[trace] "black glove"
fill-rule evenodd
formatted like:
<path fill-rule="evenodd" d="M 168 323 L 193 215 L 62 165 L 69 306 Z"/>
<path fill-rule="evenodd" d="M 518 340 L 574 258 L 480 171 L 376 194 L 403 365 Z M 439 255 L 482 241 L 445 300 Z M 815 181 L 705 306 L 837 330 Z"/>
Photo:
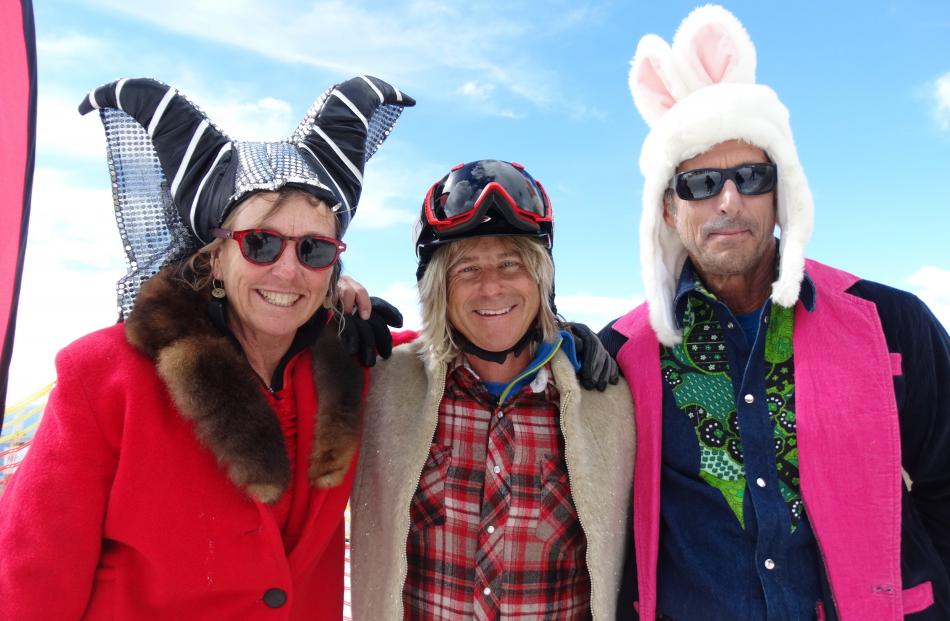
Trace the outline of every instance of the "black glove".
<path fill-rule="evenodd" d="M 601 392 L 605 391 L 608 384 L 617 384 L 619 377 L 619 368 L 617 364 L 604 347 L 597 336 L 586 325 L 578 323 L 567 323 L 562 326 L 567 328 L 573 336 L 577 356 L 581 366 L 577 373 L 578 379 L 583 388 L 589 390 L 596 389 Z"/>
<path fill-rule="evenodd" d="M 370 319 L 362 320 L 356 312 L 341 319 L 342 327 L 340 338 L 349 354 L 356 355 L 361 365 L 367 368 L 374 366 L 378 355 L 388 359 L 392 351 L 392 336 L 388 327 L 401 328 L 403 323 L 403 318 L 398 309 L 381 298 L 370 297 L 372 309 Z"/>

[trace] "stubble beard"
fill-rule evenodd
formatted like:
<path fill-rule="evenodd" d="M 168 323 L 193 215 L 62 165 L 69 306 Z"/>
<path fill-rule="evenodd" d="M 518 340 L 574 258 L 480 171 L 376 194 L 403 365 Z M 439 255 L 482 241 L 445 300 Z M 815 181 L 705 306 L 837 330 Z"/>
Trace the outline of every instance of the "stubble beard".
<path fill-rule="evenodd" d="M 752 274 L 762 262 L 772 246 L 770 239 L 759 240 L 759 233 L 757 224 L 744 218 L 722 218 L 705 223 L 701 230 L 702 240 L 708 241 L 710 235 L 717 231 L 725 229 L 747 229 L 751 234 L 751 239 L 743 239 L 741 247 L 712 250 L 705 246 L 689 249 L 691 255 L 701 271 L 707 275 L 719 278 L 725 278 Z M 758 241 L 754 247 L 748 247 L 753 240 Z"/>

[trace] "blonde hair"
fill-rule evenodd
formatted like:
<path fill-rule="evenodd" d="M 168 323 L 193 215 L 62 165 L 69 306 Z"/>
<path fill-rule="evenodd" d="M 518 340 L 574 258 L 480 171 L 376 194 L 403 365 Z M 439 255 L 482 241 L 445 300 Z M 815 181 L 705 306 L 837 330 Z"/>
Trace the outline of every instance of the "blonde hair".
<path fill-rule="evenodd" d="M 447 363 L 455 359 L 462 350 L 452 336 L 452 328 L 448 319 L 448 275 L 451 267 L 481 239 L 476 237 L 464 239 L 446 244 L 435 251 L 418 285 L 423 324 L 421 337 L 434 361 L 438 363 Z M 558 330 L 556 317 L 551 307 L 551 300 L 553 289 L 554 267 L 548 251 L 535 239 L 524 236 L 498 236 L 503 243 L 518 254 L 529 274 L 538 284 L 540 305 L 535 324 L 540 330 L 544 341 L 551 341 L 556 337 Z"/>
<path fill-rule="evenodd" d="M 182 263 L 178 271 L 179 277 L 196 291 L 209 287 L 213 278 L 212 263 L 217 251 L 227 240 L 217 238 L 200 248 Z M 323 206 L 332 217 L 334 224 L 334 237 L 340 239 L 340 229 L 339 222 L 326 202 L 301 188 L 290 186 L 285 186 L 275 192 L 276 196 L 269 208 L 261 219 L 261 223 L 274 214 L 293 197 L 304 197 L 314 209 Z M 334 265 L 326 297 L 323 303 L 324 308 L 332 308 L 342 316 L 342 308 L 334 308 L 333 304 L 343 261 L 339 259 Z M 222 228 L 231 228 L 247 198 L 232 209 L 221 225 Z"/>

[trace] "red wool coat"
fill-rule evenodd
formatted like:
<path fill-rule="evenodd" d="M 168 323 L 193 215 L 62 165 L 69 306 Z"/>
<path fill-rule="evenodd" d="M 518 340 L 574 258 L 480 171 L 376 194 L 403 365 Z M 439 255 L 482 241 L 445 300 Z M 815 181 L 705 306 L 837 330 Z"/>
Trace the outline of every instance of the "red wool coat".
<path fill-rule="evenodd" d="M 257 498 L 250 483 L 245 487 L 234 484 L 253 469 L 242 456 L 229 429 L 199 438 L 201 425 L 181 412 L 181 398 L 161 375 L 162 367 L 127 341 L 121 324 L 84 337 L 63 350 L 57 358 L 58 381 L 31 449 L 0 500 L 0 619 L 30 620 L 111 619 L 135 620 L 212 619 L 282 619 L 337 620 L 342 619 L 344 516 L 353 476 L 351 455 L 331 488 L 318 490 L 308 479 L 307 460 L 314 446 L 317 403 L 311 352 L 304 350 L 288 364 L 279 398 L 291 400 L 298 414 L 298 466 L 294 473 L 295 502 L 290 508 L 283 538 L 270 507 Z"/>
<path fill-rule="evenodd" d="M 303 531 L 289 555 L 270 509 L 231 483 L 213 454 L 196 440 L 192 423 L 179 415 L 151 361 L 127 343 L 120 325 L 84 337 L 57 356 L 58 381 L 30 452 L 8 486 L 0 506 L 0 618 L 21 620 L 80 619 L 340 619 L 342 615 L 343 574 L 343 517 L 352 479 L 352 470 L 339 487 L 311 491 L 307 505 L 292 507 L 288 528 Z M 316 410 L 309 354 L 300 354 L 288 373 L 299 413 Z M 313 417 L 299 416 L 298 455 L 309 455 L 313 439 Z M 309 488 L 306 469 L 297 469 L 295 487 Z M 288 600 L 279 608 L 268 607 L 282 599 L 279 588 Z"/>

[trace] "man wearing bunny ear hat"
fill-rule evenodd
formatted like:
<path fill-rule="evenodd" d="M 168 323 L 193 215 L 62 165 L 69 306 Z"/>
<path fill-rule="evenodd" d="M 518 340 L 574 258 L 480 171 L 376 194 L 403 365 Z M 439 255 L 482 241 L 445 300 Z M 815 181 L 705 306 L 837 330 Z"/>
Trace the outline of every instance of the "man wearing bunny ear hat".
<path fill-rule="evenodd" d="M 718 5 L 693 10 L 669 44 L 655 34 L 642 37 L 632 63 L 630 85 L 637 108 L 650 127 L 639 160 L 644 182 L 640 243 L 647 302 L 602 330 L 601 337 L 621 367 L 635 397 L 637 436 L 633 510 L 633 542 L 620 609 L 631 618 L 748 619 L 936 620 L 950 618 L 950 337 L 916 297 L 804 258 L 813 223 L 813 199 L 790 130 L 788 111 L 771 88 L 755 82 L 755 48 L 739 20 Z"/>

